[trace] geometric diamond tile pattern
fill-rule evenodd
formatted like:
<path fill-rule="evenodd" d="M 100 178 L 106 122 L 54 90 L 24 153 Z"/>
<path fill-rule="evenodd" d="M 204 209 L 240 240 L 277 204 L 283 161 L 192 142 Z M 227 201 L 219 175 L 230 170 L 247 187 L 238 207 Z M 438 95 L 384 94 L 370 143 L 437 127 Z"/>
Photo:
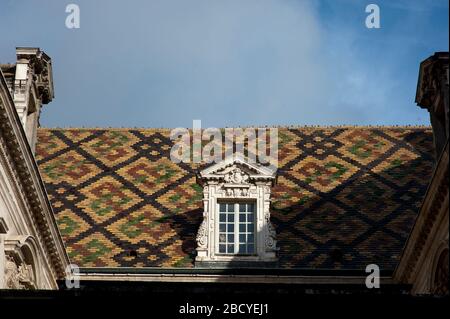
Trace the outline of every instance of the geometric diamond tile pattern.
<path fill-rule="evenodd" d="M 416 217 L 433 169 L 433 152 L 431 128 L 399 127 L 359 127 L 305 128 L 279 128 L 279 157 L 278 182 L 272 193 L 271 218 L 277 232 L 279 268 L 291 268 L 364 269 L 367 264 L 375 263 L 384 269 L 394 269 Z M 72 262 L 84 267 L 192 267 L 195 256 L 195 237 L 202 218 L 202 190 L 196 183 L 195 176 L 198 166 L 182 163 L 176 164 L 170 161 L 171 142 L 169 129 L 43 129 L 38 130 L 37 160 L 68 253 Z"/>

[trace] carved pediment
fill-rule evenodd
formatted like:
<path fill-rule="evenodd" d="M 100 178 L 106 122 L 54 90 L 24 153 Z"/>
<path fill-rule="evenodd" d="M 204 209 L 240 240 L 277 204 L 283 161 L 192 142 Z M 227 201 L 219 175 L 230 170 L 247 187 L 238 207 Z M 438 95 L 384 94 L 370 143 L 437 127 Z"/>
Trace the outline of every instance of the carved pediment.
<path fill-rule="evenodd" d="M 249 163 L 240 157 L 233 157 L 231 158 L 217 163 L 201 171 L 198 176 L 200 181 L 216 180 L 227 184 L 246 185 L 255 182 L 259 180 L 264 181 L 274 181 L 276 172 L 267 167 L 254 163 Z"/>
<path fill-rule="evenodd" d="M 224 175 L 224 181 L 228 183 L 241 184 L 247 184 L 249 179 L 249 174 L 234 164 L 229 171 L 225 174 Z"/>

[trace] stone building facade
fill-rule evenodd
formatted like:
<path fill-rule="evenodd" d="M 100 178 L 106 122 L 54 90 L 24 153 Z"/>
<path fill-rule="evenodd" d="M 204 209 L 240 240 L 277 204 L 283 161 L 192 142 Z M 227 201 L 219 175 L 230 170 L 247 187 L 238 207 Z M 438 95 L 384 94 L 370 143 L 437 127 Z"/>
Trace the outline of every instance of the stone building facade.
<path fill-rule="evenodd" d="M 0 289 L 8 288 L 15 289 L 54 289 L 58 287 L 57 280 L 65 278 L 65 269 L 68 264 L 68 259 L 47 194 L 34 157 L 34 148 L 36 140 L 39 116 L 42 105 L 50 102 L 53 97 L 53 89 L 51 60 L 44 52 L 34 48 L 17 48 L 17 63 L 13 65 L 1 65 L 0 81 Z"/>

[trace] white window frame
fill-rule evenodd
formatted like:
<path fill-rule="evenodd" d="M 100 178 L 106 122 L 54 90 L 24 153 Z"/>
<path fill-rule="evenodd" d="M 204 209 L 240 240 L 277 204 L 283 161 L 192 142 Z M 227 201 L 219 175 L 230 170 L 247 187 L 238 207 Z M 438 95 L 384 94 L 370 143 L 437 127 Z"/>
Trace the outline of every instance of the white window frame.
<path fill-rule="evenodd" d="M 215 230 L 216 240 L 216 254 L 226 256 L 253 256 L 257 255 L 257 245 L 258 247 L 257 234 L 256 224 L 257 218 L 257 211 L 256 202 L 252 201 L 247 201 L 227 199 L 225 200 L 221 200 L 217 202 L 216 211 L 216 226 Z M 220 252 L 220 244 L 221 246 L 220 237 L 221 233 L 220 228 L 221 221 L 220 220 L 220 213 L 221 215 L 220 206 L 221 204 L 230 205 L 230 204 L 234 206 L 234 213 L 233 211 L 234 219 L 233 223 L 234 227 L 234 231 L 233 234 L 234 238 L 233 245 L 234 245 L 234 249 L 233 253 L 225 252 L 226 253 Z M 240 228 L 240 205 L 243 204 L 247 205 L 249 204 L 253 204 L 253 219 L 252 223 L 253 227 L 253 242 L 251 243 L 253 246 L 253 253 L 240 253 L 240 244 L 241 246 L 240 237 L 241 233 Z M 226 233 L 226 244 L 223 245 L 228 245 L 228 228 L 225 233 Z M 249 235 L 249 233 L 246 229 L 245 236 Z M 227 219 L 225 225 L 228 226 L 228 221 Z M 244 213 L 248 216 L 248 210 Z M 249 242 L 246 242 L 246 246 L 250 244 Z M 248 225 L 248 222 L 244 223 Z"/>

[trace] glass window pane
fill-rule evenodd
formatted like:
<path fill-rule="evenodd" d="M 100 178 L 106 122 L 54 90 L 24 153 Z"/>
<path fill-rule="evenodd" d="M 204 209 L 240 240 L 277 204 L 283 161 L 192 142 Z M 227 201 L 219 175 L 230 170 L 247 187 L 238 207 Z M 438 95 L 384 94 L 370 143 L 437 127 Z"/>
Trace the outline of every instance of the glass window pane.
<path fill-rule="evenodd" d="M 219 237 L 219 242 L 225 242 L 226 240 L 226 235 L 224 234 L 220 234 Z"/>
<path fill-rule="evenodd" d="M 219 253 L 228 254 L 233 254 L 237 253 L 242 254 L 254 254 L 256 249 L 255 244 L 256 240 L 255 235 L 255 212 L 256 208 L 254 203 L 231 203 L 219 203 L 219 240 L 218 244 L 219 248 Z M 233 225 L 239 225 L 237 229 Z M 235 217 L 238 213 L 240 215 Z"/>

